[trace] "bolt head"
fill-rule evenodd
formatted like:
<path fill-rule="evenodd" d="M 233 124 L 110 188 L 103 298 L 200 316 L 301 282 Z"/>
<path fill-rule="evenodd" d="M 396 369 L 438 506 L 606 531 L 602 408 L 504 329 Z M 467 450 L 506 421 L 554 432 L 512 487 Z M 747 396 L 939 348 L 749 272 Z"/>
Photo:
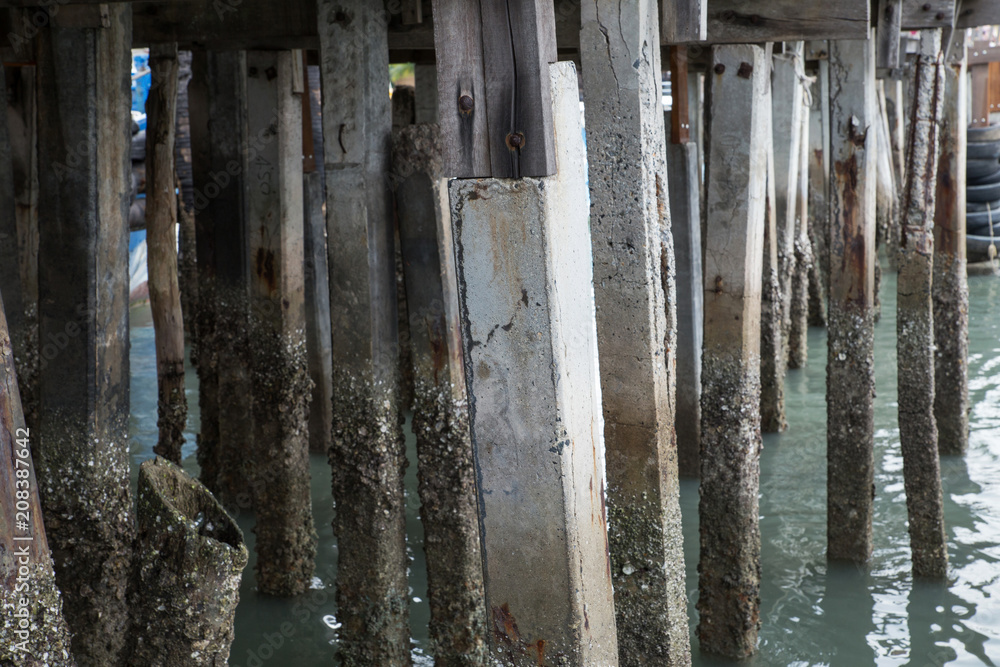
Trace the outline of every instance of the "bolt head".
<path fill-rule="evenodd" d="M 714 66 L 714 71 L 715 73 L 720 75 L 724 73 L 726 68 L 724 64 L 720 63 L 719 63 Z"/>

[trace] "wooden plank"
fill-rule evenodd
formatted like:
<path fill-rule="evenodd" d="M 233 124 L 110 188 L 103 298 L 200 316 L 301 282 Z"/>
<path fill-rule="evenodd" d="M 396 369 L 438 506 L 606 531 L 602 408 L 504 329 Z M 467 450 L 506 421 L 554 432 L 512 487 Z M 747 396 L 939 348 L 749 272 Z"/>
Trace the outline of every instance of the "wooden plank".
<path fill-rule="evenodd" d="M 991 62 L 988 67 L 987 100 L 989 112 L 992 113 L 1000 112 L 1000 62 Z"/>
<path fill-rule="evenodd" d="M 712 0 L 708 8 L 708 42 L 713 43 L 744 43 L 794 41 L 813 39 L 863 39 L 867 34 L 870 21 L 870 0 L 844 0 L 838 4 L 836 16 L 832 16 L 828 2 L 787 0 Z"/>
<path fill-rule="evenodd" d="M 672 106 L 670 116 L 671 142 L 675 144 L 683 144 L 688 142 L 690 138 L 690 120 L 689 113 L 688 88 L 687 49 L 674 46 L 670 50 L 670 73 Z"/>
<path fill-rule="evenodd" d="M 954 18 L 956 0 L 903 0 L 902 9 L 901 26 L 903 30 L 917 30 L 933 28 L 951 28 Z"/>
<path fill-rule="evenodd" d="M 877 41 L 876 54 L 876 66 L 880 68 L 888 68 L 892 69 L 900 67 L 900 38 L 903 4 L 903 0 L 879 0 L 878 24 L 876 30 Z"/>
<path fill-rule="evenodd" d="M 990 125 L 989 88 L 989 64 L 981 63 L 969 66 L 971 77 L 971 94 L 970 127 L 984 127 Z"/>
<path fill-rule="evenodd" d="M 548 65 L 556 61 L 555 22 L 553 3 L 542 0 L 480 0 L 489 144 L 493 177 L 537 177 L 555 174 L 556 169 L 552 128 Z"/>
<path fill-rule="evenodd" d="M 668 44 L 705 41 L 707 37 L 707 17 L 709 0 L 668 0 L 661 3 L 661 39 L 663 44 Z"/>
<path fill-rule="evenodd" d="M 756 652 L 760 606 L 760 542 L 758 505 L 760 436 L 759 385 L 760 312 L 768 122 L 770 118 L 769 59 L 763 47 L 749 45 L 713 47 L 708 114 L 707 224 L 704 283 L 705 322 L 703 359 L 701 492 L 700 496 L 699 635 L 701 650 L 739 660 Z"/>
<path fill-rule="evenodd" d="M 969 66 L 1000 61 L 1000 44 L 990 44 L 989 42 L 975 41 L 972 46 L 968 48 L 968 64 Z"/>
<path fill-rule="evenodd" d="M 1000 4 L 994 0 L 962 0 L 961 6 L 956 24 L 957 29 L 973 28 L 983 26 L 1000 24 Z"/>
<path fill-rule="evenodd" d="M 433 11 L 436 18 L 434 32 L 437 59 L 438 121 L 440 125 L 443 144 L 444 174 L 451 177 L 483 177 L 491 174 L 492 166 L 486 109 L 486 93 L 482 46 L 482 25 L 478 3 L 465 0 L 433 0 Z"/>

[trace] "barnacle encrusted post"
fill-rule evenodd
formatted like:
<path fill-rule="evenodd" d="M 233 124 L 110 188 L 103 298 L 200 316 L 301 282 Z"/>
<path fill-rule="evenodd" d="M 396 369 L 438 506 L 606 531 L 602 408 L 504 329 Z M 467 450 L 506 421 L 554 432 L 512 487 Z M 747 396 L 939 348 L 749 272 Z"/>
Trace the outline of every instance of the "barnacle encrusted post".
<path fill-rule="evenodd" d="M 205 486 L 166 459 L 158 458 L 141 464 L 137 492 L 137 531 L 129 596 L 130 614 L 132 621 L 127 664 L 169 667 L 207 667 L 226 664 L 234 634 L 233 626 L 242 572 L 248 561 L 248 554 L 241 530 Z"/>

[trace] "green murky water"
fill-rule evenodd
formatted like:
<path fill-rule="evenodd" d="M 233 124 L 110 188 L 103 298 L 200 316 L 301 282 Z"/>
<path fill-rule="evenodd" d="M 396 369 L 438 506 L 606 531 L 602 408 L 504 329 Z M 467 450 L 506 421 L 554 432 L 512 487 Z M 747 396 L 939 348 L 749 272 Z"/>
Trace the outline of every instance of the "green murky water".
<path fill-rule="evenodd" d="M 760 652 L 749 664 L 756 666 L 877 666 L 1000 665 L 1000 280 L 989 277 L 970 277 L 970 388 L 972 404 L 970 450 L 964 458 L 944 458 L 942 467 L 951 569 L 948 584 L 912 580 L 910 573 L 906 514 L 896 417 L 895 324 L 895 276 L 889 274 L 883 285 L 883 317 L 876 330 L 876 419 L 877 503 L 874 524 L 875 553 L 869 569 L 825 562 L 825 331 L 810 331 L 808 368 L 789 372 L 786 389 L 789 429 L 785 434 L 765 437 L 761 468 L 762 600 Z M 312 457 L 314 511 L 320 542 L 314 590 L 293 600 L 258 596 L 253 587 L 253 557 L 244 577 L 230 664 L 242 667 L 331 665 L 337 629 L 334 589 L 337 549 L 332 533 L 329 471 L 323 456 Z M 153 333 L 147 314 L 132 311 L 132 469 L 151 455 L 156 439 L 156 391 Z M 411 618 L 415 664 L 433 663 L 423 652 L 427 623 L 426 582 L 414 468 L 408 469 Z M 697 483 L 685 481 L 681 490 L 692 631 L 696 621 L 694 603 L 697 591 Z M 192 409 L 184 464 L 194 474 L 194 434 L 198 424 L 196 382 L 189 368 L 188 399 Z M 253 548 L 252 517 L 246 512 L 237 518 Z M 733 664 L 699 655 L 694 638 L 695 666 Z M 415 460 L 412 434 L 408 434 L 411 460 Z"/>

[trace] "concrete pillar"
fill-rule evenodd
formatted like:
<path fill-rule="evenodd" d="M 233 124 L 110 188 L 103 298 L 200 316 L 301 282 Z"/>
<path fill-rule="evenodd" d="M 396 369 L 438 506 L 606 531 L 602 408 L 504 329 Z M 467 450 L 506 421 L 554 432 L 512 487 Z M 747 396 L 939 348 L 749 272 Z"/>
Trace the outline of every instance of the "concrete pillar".
<path fill-rule="evenodd" d="M 178 62 L 176 44 L 153 46 L 150 51 L 150 68 L 157 85 L 151 88 L 146 104 L 148 121 L 146 147 L 146 215 L 150 301 L 155 335 L 158 391 L 158 421 L 159 435 L 155 453 L 179 465 L 187 417 L 187 404 L 184 384 L 185 336 L 178 276 L 177 197 L 175 193 L 175 173 L 174 152 Z"/>
<path fill-rule="evenodd" d="M 828 286 L 830 272 L 829 253 L 829 188 L 830 184 L 829 61 L 825 58 L 818 61 L 817 82 L 813 84 L 812 104 L 809 109 L 808 161 L 809 193 L 809 232 L 813 253 L 813 262 L 809 274 L 810 279 L 809 322 L 810 326 L 825 326 L 827 322 Z"/>
<path fill-rule="evenodd" d="M 254 442 L 249 472 L 256 516 L 257 587 L 261 592 L 274 595 L 297 595 L 308 589 L 313 574 L 316 543 L 311 506 L 307 429 L 310 392 L 305 337 L 302 172 L 302 95 L 305 89 L 300 51 L 253 51 L 246 54 L 246 122 L 250 137 L 271 135 L 272 139 L 258 150 L 250 149 L 245 158 L 247 177 L 244 182 L 247 211 L 250 300 L 250 348 Z"/>
<path fill-rule="evenodd" d="M 309 447 L 312 452 L 327 453 L 332 442 L 332 363 L 329 276 L 325 218 L 322 211 L 325 199 L 320 71 L 318 66 L 310 66 L 306 68 L 307 80 L 307 94 L 303 95 L 303 132 L 304 172 L 303 176 L 304 236 L 306 298 L 306 332 L 309 372 L 313 385 L 309 416 Z"/>
<path fill-rule="evenodd" d="M 914 74 L 906 183 L 903 190 L 897 299 L 898 414 L 914 575 L 943 578 L 947 575 L 947 551 L 944 524 L 937 427 L 934 415 L 935 366 L 932 288 L 933 276 L 933 229 L 944 71 L 940 29 L 922 30 Z"/>
<path fill-rule="evenodd" d="M 194 205 L 197 225 L 200 263 L 202 315 L 212 311 L 215 323 L 202 322 L 211 333 L 200 331 L 201 359 L 199 366 L 202 408 L 202 430 L 199 435 L 198 454 L 202 482 L 230 509 L 251 507 L 251 497 L 245 468 L 254 445 L 251 412 L 252 389 L 249 372 L 249 323 L 248 252 L 244 183 L 247 171 L 242 158 L 249 151 L 259 152 L 274 140 L 270 133 L 247 136 L 242 129 L 246 120 L 246 53 L 241 51 L 207 51 L 204 56 L 196 56 L 193 87 L 205 101 L 193 96 L 193 150 Z M 217 435 L 212 434 L 212 384 L 205 379 L 215 370 Z M 207 110 L 198 113 L 199 103 Z"/>
<path fill-rule="evenodd" d="M 588 134 L 587 138 L 595 294 L 608 479 L 609 535 L 620 663 L 624 665 L 658 664 L 679 665 L 690 662 L 681 530 L 676 433 L 674 427 L 676 400 L 677 303 L 666 164 L 657 3 L 644 0 L 621 3 L 604 0 L 582 6 L 581 53 Z M 648 55 L 636 64 L 636 54 L 646 49 Z"/>
<path fill-rule="evenodd" d="M 124 4 L 53 16 L 36 38 L 39 87 L 38 134 L 40 199 L 39 204 L 40 406 L 36 472 L 59 587 L 64 597 L 64 613 L 73 636 L 72 651 L 78 664 L 115 665 L 120 658 L 128 623 L 125 599 L 133 533 L 129 484 L 128 225 L 130 181 L 129 54 L 131 43 L 131 8 Z M 73 28 L 61 23 L 73 17 Z"/>
<path fill-rule="evenodd" d="M 781 432 L 787 428 L 784 406 L 784 382 L 787 366 L 787 345 L 785 341 L 784 318 L 784 299 L 781 287 L 779 238 L 776 198 L 776 182 L 773 146 L 773 127 L 771 119 L 772 109 L 766 109 L 762 112 L 768 115 L 765 141 L 766 153 L 766 182 L 765 219 L 763 235 L 761 301 L 760 346 L 760 409 L 761 428 L 763 432 Z"/>
<path fill-rule="evenodd" d="M 701 487 L 700 491 L 699 636 L 702 651 L 737 659 L 747 657 L 756 650 L 760 600 L 760 537 L 758 519 L 760 432 L 760 310 L 768 130 L 771 104 L 768 81 L 770 59 L 763 48 L 750 45 L 714 46 L 708 80 L 707 224 L 705 278 L 705 334 L 703 362 Z"/>
<path fill-rule="evenodd" d="M 70 653 L 70 634 L 62 613 L 62 601 L 43 524 L 38 485 L 32 464 L 31 443 L 35 436 L 26 425 L 21 407 L 10 331 L 4 313 L 4 304 L 0 298 L 0 493 L 4 499 L 0 511 L 0 550 L 4 555 L 0 568 L 0 607 L 4 614 L 4 622 L 0 628 L 0 663 L 12 665 L 40 664 L 39 656 L 48 656 L 44 663 L 58 667 L 72 667 L 75 663 Z"/>
<path fill-rule="evenodd" d="M 680 144 L 667 143 L 667 178 L 670 206 L 671 232 L 673 236 L 676 262 L 677 305 L 676 404 L 675 423 L 679 474 L 689 477 L 697 477 L 699 473 L 701 413 L 701 353 L 703 337 L 703 290 L 699 161 L 697 142 L 692 141 Z"/>
<path fill-rule="evenodd" d="M 346 664 L 408 665 L 410 661 L 403 474 L 406 462 L 400 415 L 397 337 L 397 312 L 391 195 L 387 176 L 391 133 L 387 33 L 384 12 L 364 0 L 318 2 L 323 109 L 323 125 L 334 381 L 333 386 L 333 443 L 330 452 L 336 513 L 333 529 L 338 539 L 337 595 L 341 661 Z"/>
<path fill-rule="evenodd" d="M 458 311 L 458 290 L 447 182 L 443 177 L 440 128 L 435 124 L 420 124 L 394 129 L 392 163 L 401 254 L 405 278 L 414 383 L 413 428 L 417 440 L 418 474 L 428 576 L 428 594 L 431 611 L 430 637 L 436 662 L 444 665 L 487 665 L 485 610 L 475 480 Z"/>
<path fill-rule="evenodd" d="M 772 90 L 772 117 L 775 185 L 775 202 L 777 219 L 778 272 L 782 310 L 782 349 L 784 356 L 783 372 L 790 362 L 791 298 L 793 278 L 797 270 L 795 250 L 797 210 L 798 170 L 800 160 L 801 118 L 804 113 L 802 84 L 804 48 L 803 42 L 785 42 L 783 53 L 773 55 Z M 783 387 L 782 400 L 777 409 L 784 421 Z"/>
<path fill-rule="evenodd" d="M 828 558 L 865 563 L 871 554 L 872 503 L 874 494 L 873 421 L 874 376 L 873 371 L 873 327 L 875 240 L 875 169 L 876 161 L 874 39 L 830 41 L 830 217 L 829 244 L 830 259 L 827 372 Z"/>
<path fill-rule="evenodd" d="M 945 67 L 940 137 L 934 230 L 934 246 L 933 309 L 935 356 L 935 392 L 934 413 L 938 431 L 939 454 L 958 455 L 964 453 L 968 445 L 969 423 L 968 353 L 969 301 L 966 265 L 965 187 L 966 177 L 966 160 L 967 88 L 965 47 L 955 44 L 953 60 Z"/>
<path fill-rule="evenodd" d="M 543 178 L 455 180 L 449 186 L 459 274 L 460 310 L 478 488 L 488 620 L 492 627 L 490 653 L 501 665 L 545 664 L 556 657 L 567 665 L 618 665 L 618 654 L 604 504 L 603 439 L 594 306 L 588 288 L 593 278 L 577 79 L 572 64 L 561 63 L 551 66 L 551 95 L 558 175 Z M 642 565 L 626 565 L 624 577 Z"/>
<path fill-rule="evenodd" d="M 795 270 L 792 277 L 790 295 L 790 315 L 788 367 L 795 369 L 805 367 L 808 357 L 808 327 L 809 273 L 813 264 L 813 257 L 809 233 L 808 168 L 809 136 L 809 107 L 804 105 L 800 121 L 799 159 L 797 174 L 794 250 L 795 260 Z"/>

